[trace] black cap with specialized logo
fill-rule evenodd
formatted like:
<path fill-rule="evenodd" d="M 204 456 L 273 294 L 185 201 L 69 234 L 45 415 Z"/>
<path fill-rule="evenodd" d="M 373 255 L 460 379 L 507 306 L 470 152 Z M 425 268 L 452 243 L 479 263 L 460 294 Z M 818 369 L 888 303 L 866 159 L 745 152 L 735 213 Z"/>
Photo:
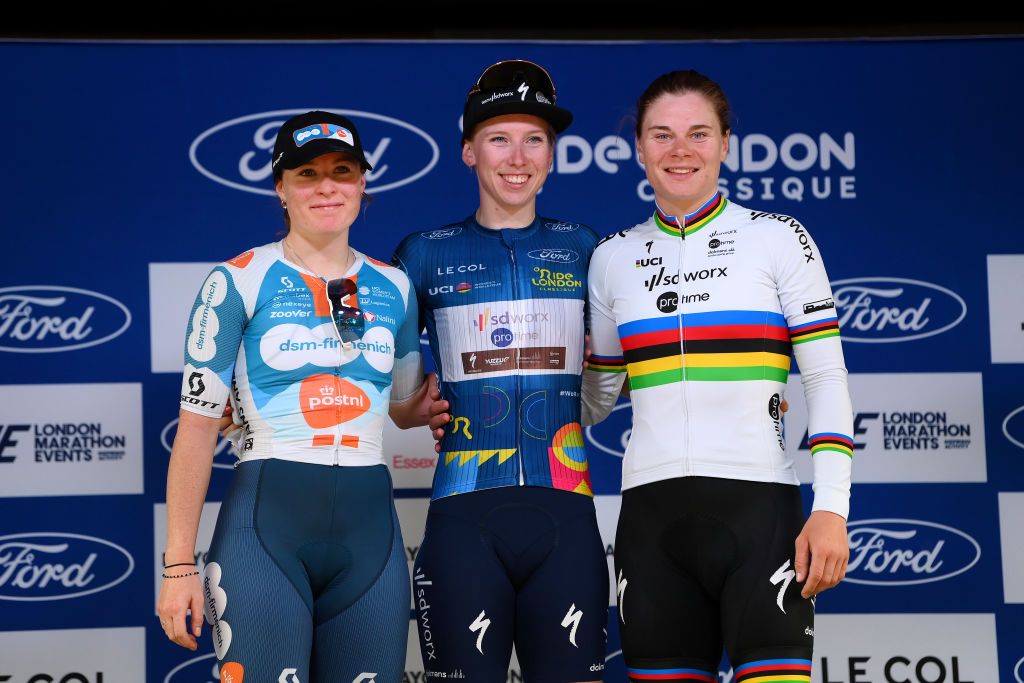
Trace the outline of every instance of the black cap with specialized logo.
<path fill-rule="evenodd" d="M 556 91 L 551 77 L 543 67 L 526 60 L 505 60 L 489 67 L 482 73 L 477 82 L 470 90 L 464 107 L 463 124 L 463 139 L 471 137 L 476 126 L 487 119 L 508 114 L 527 114 L 537 116 L 550 124 L 556 133 L 560 133 L 569 126 L 573 118 L 572 114 L 567 110 L 556 106 Z"/>
<path fill-rule="evenodd" d="M 342 152 L 350 155 L 358 161 L 364 170 L 372 169 L 365 156 L 357 129 L 351 120 L 338 114 L 324 111 L 310 111 L 287 120 L 278 132 L 274 147 L 272 168 L 275 180 L 280 178 L 283 170 L 296 168 L 305 164 L 318 156 L 332 152 Z"/>

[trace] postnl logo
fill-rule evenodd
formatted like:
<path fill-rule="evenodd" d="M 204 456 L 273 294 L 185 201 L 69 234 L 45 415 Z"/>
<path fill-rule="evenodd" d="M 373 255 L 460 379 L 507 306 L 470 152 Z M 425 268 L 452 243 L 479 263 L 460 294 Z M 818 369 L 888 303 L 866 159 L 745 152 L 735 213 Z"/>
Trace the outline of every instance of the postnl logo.
<path fill-rule="evenodd" d="M 271 111 L 246 115 L 213 125 L 198 135 L 189 147 L 189 159 L 196 170 L 204 176 L 221 185 L 246 192 L 274 196 L 272 177 L 272 151 L 278 130 L 286 120 L 308 110 L 295 109 Z M 366 172 L 367 192 L 380 193 L 412 183 L 429 173 L 439 161 L 439 147 L 432 137 L 419 127 L 399 119 L 371 112 L 326 108 L 321 109 L 344 115 L 355 121 L 360 132 L 366 156 L 374 170 Z"/>
<path fill-rule="evenodd" d="M 361 388 L 350 382 L 334 375 L 318 374 L 305 379 L 301 384 L 299 399 L 304 418 L 308 425 L 315 429 L 324 429 L 353 420 L 363 415 L 370 407 L 370 399 Z"/>

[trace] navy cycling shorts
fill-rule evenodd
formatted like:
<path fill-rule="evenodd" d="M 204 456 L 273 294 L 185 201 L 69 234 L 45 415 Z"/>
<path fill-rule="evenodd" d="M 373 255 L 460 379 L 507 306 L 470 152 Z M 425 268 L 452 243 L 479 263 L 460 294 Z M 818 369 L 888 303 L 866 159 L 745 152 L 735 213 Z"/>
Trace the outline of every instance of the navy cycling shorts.
<path fill-rule="evenodd" d="M 413 592 L 421 649 L 427 681 L 456 678 L 483 683 L 506 681 L 513 642 L 527 683 L 561 683 L 600 680 L 603 674 L 609 594 L 607 561 L 597 525 L 593 499 L 583 495 L 551 488 L 518 486 L 487 489 L 434 500 L 429 509 L 424 540 L 414 563 Z"/>
<path fill-rule="evenodd" d="M 267 459 L 240 463 L 220 512 L 204 576 L 206 612 L 222 673 L 227 672 L 236 681 L 282 681 L 286 683 L 326 683 L 330 681 L 382 683 L 400 680 L 403 675 L 409 626 L 409 579 L 399 525 L 394 511 L 390 476 L 386 466 L 342 467 Z"/>
<path fill-rule="evenodd" d="M 680 477 L 627 489 L 623 493 L 615 547 L 616 576 L 623 654 L 631 681 L 715 681 L 724 646 L 734 669 L 736 682 L 767 680 L 809 680 L 813 642 L 814 600 L 801 597 L 802 585 L 795 582 L 794 542 L 804 523 L 799 486 L 704 477 Z"/>

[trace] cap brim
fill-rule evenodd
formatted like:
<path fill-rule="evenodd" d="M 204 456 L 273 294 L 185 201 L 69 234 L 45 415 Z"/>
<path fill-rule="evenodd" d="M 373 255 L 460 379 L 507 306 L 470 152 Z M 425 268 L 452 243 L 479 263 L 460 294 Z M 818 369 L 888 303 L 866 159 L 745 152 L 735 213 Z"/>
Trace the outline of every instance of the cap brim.
<path fill-rule="evenodd" d="M 573 119 L 572 113 L 565 109 L 553 105 L 536 102 L 525 102 L 516 100 L 493 105 L 486 107 L 486 118 L 479 118 L 472 124 L 472 128 L 494 117 L 509 114 L 524 114 L 536 116 L 544 120 L 551 125 L 555 133 L 559 134 L 569 127 Z M 467 137 L 473 134 L 473 130 L 468 129 L 463 132 Z"/>
<path fill-rule="evenodd" d="M 363 154 L 354 147 L 340 140 L 332 139 L 320 139 L 307 142 L 283 159 L 280 168 L 289 170 L 297 168 L 322 155 L 334 152 L 339 152 L 347 154 L 359 162 L 364 170 L 372 170 L 372 166 L 368 162 Z"/>

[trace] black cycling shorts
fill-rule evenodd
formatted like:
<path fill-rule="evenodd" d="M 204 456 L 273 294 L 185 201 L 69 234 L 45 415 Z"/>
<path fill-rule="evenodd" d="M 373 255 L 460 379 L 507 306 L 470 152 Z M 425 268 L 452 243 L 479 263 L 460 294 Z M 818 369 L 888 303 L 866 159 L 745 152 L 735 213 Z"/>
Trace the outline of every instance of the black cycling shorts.
<path fill-rule="evenodd" d="M 804 523 L 799 486 L 702 477 L 679 477 L 624 490 L 616 537 L 615 558 L 623 653 L 631 681 L 716 681 L 723 644 L 735 671 L 735 683 L 757 680 L 809 681 L 813 642 L 814 604 L 800 595 L 802 585 L 795 582 L 794 542 Z"/>
<path fill-rule="evenodd" d="M 588 496 L 550 488 L 518 486 L 474 491 L 431 501 L 424 538 L 414 564 L 412 586 L 422 656 L 427 680 L 462 679 L 479 683 L 506 682 L 513 641 L 525 681 L 532 683 L 561 683 L 598 680 L 603 676 L 609 594 L 607 560 L 597 526 L 593 500 Z"/>

